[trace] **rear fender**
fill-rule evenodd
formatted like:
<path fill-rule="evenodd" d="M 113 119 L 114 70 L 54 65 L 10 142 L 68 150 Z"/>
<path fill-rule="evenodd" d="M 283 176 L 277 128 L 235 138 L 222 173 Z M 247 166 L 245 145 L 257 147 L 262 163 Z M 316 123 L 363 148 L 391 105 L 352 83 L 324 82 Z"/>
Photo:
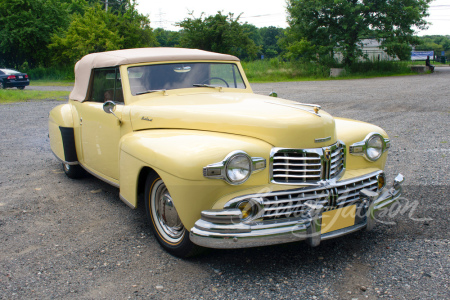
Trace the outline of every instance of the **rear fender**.
<path fill-rule="evenodd" d="M 50 143 L 51 149 L 57 158 L 66 163 L 73 164 L 78 164 L 78 160 L 75 145 L 73 125 L 73 121 L 72 112 L 71 108 L 69 104 L 62 104 L 64 105 L 59 105 L 51 110 L 49 117 L 49 133 Z"/>

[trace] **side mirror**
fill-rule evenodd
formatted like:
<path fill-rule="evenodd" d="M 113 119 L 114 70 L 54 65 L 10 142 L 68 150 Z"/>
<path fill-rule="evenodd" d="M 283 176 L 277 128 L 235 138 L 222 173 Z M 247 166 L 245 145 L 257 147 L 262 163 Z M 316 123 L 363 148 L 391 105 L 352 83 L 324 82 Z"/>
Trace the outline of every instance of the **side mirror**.
<path fill-rule="evenodd" d="M 120 126 L 122 124 L 122 122 L 114 113 L 114 112 L 116 109 L 116 105 L 113 101 L 107 100 L 109 101 L 104 102 L 103 107 L 104 112 L 108 113 L 109 114 L 113 114 L 118 120 Z"/>
<path fill-rule="evenodd" d="M 109 100 L 107 101 L 103 104 L 103 109 L 106 113 L 111 114 L 115 111 L 116 107 L 116 104 L 112 101 Z"/>
<path fill-rule="evenodd" d="M 271 97 L 278 97 L 278 94 L 276 92 L 272 91 L 269 95 Z"/>

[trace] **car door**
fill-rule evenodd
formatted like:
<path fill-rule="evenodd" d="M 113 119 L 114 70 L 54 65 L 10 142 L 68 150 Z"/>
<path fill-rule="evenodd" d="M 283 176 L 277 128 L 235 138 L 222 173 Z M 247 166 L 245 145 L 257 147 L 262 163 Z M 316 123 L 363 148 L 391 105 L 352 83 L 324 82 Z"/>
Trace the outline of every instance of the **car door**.
<path fill-rule="evenodd" d="M 81 161 L 82 165 L 92 172 L 108 180 L 119 180 L 119 148 L 118 146 L 121 135 L 121 125 L 119 121 L 122 117 L 122 113 L 124 108 L 122 87 L 120 77 L 119 68 L 93 69 L 93 79 L 91 83 L 91 87 L 87 101 L 79 102 L 75 101 L 74 105 L 77 115 L 80 133 L 78 146 L 79 144 L 82 150 Z M 103 109 L 104 101 L 112 100 L 117 104 L 114 114 L 107 114 Z"/>

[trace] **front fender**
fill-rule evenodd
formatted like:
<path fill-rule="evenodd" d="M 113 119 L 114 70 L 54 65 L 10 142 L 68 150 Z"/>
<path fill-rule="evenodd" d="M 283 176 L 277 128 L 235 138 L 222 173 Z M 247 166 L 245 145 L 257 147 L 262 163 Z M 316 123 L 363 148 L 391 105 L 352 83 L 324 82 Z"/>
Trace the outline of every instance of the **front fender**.
<path fill-rule="evenodd" d="M 203 131 L 189 130 L 164 130 L 151 130 L 135 132 L 125 135 L 120 142 L 120 150 L 146 163 L 147 165 L 164 171 L 180 178 L 190 180 L 204 180 L 203 173 L 203 167 L 209 164 L 221 161 L 231 152 L 237 150 L 242 150 L 247 152 L 250 156 L 257 157 L 264 157 L 268 161 L 271 145 L 263 141 L 253 138 L 230 134 Z"/>
<path fill-rule="evenodd" d="M 338 139 L 342 141 L 346 144 L 347 155 L 346 162 L 346 167 L 347 171 L 357 169 L 374 168 L 382 170 L 384 169 L 387 157 L 387 151 L 375 162 L 369 162 L 363 157 L 350 154 L 349 147 L 354 143 L 362 141 L 369 133 L 374 132 L 381 134 L 384 138 L 388 138 L 387 133 L 381 128 L 375 125 L 359 121 L 342 118 L 335 118 L 336 130 Z"/>
<path fill-rule="evenodd" d="M 139 177 L 142 169 L 148 167 L 156 171 L 166 184 L 184 225 L 190 228 L 200 216 L 202 210 L 211 209 L 217 200 L 227 194 L 248 189 L 251 187 L 268 184 L 269 174 L 268 168 L 254 174 L 243 185 L 233 186 L 220 179 L 208 179 L 203 176 L 203 166 L 222 161 L 231 151 L 240 150 L 247 152 L 251 157 L 264 157 L 268 163 L 272 145 L 257 139 L 243 136 L 203 131 L 185 130 L 165 130 L 161 129 L 135 132 L 125 135 L 120 142 L 120 189 L 121 199 L 132 207 L 137 207 L 137 198 Z"/>

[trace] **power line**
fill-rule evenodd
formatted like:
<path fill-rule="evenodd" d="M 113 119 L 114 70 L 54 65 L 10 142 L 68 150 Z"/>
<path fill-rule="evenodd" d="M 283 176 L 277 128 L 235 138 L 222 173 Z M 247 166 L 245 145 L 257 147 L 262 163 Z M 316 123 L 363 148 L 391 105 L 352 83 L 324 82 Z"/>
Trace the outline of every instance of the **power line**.
<path fill-rule="evenodd" d="M 261 17 L 274 16 L 284 15 L 284 13 L 278 13 L 276 14 L 269 14 L 259 15 L 244 17 L 240 17 L 243 18 L 257 18 Z"/>

